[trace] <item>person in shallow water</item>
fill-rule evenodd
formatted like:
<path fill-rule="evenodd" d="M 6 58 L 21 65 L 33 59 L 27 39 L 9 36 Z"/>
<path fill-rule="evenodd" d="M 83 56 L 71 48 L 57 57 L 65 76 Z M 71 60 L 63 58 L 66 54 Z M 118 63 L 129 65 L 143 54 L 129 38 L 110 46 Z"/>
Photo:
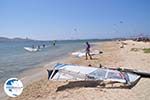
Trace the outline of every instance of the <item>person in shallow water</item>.
<path fill-rule="evenodd" d="M 34 45 L 32 45 L 33 50 L 34 49 Z"/>
<path fill-rule="evenodd" d="M 56 41 L 53 41 L 53 46 L 57 45 L 56 44 Z"/>
<path fill-rule="evenodd" d="M 38 45 L 38 51 L 40 49 L 40 45 Z"/>
<path fill-rule="evenodd" d="M 89 55 L 90 59 L 92 59 L 92 56 L 90 54 L 90 45 L 87 41 L 86 44 L 86 60 L 87 60 Z"/>
<path fill-rule="evenodd" d="M 43 48 L 45 48 L 45 44 L 43 44 Z"/>

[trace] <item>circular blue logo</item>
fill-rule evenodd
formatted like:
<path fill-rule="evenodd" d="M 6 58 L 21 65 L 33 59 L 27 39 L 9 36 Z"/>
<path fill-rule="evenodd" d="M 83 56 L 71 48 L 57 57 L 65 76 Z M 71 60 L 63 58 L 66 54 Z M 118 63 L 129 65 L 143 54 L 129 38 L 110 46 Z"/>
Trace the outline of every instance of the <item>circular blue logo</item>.
<path fill-rule="evenodd" d="M 7 80 L 4 85 L 4 90 L 7 95 L 11 97 L 16 97 L 20 95 L 22 93 L 23 89 L 23 85 L 21 81 L 16 78 L 11 78 Z"/>

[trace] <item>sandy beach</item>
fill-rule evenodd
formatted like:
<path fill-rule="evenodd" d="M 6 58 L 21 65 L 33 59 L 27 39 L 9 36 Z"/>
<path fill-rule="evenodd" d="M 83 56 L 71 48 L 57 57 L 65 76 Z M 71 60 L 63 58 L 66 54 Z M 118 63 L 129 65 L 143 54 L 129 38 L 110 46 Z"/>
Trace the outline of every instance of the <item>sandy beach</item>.
<path fill-rule="evenodd" d="M 65 59 L 57 61 L 34 70 L 30 72 L 28 76 L 22 78 L 23 83 L 26 84 L 22 94 L 19 97 L 15 98 L 9 98 L 9 100 L 150 100 L 150 79 L 146 79 L 142 78 L 132 89 L 116 88 L 104 88 L 97 86 L 94 82 L 87 86 L 82 82 L 72 82 L 72 83 L 68 81 L 49 81 L 47 78 L 47 74 L 46 69 L 50 69 L 55 63 L 60 62 L 58 63 L 63 63 L 81 65 L 88 66 L 89 64 L 93 66 L 90 67 L 99 67 L 100 64 L 105 67 L 112 67 L 116 68 L 120 67 L 125 68 L 138 69 L 138 70 L 150 72 L 150 53 L 144 53 L 142 49 L 145 48 L 150 48 L 150 43 L 141 42 L 137 42 L 129 40 L 125 41 L 123 41 L 125 45 L 124 44 L 124 48 L 120 48 L 121 46 L 121 42 L 119 41 L 99 42 L 91 49 L 96 49 L 102 51 L 103 51 L 103 53 L 98 55 L 94 55 L 92 60 L 85 60 L 85 57 L 80 58 L 74 57 L 70 55 Z M 136 52 L 133 48 L 135 49 L 136 47 Z"/>

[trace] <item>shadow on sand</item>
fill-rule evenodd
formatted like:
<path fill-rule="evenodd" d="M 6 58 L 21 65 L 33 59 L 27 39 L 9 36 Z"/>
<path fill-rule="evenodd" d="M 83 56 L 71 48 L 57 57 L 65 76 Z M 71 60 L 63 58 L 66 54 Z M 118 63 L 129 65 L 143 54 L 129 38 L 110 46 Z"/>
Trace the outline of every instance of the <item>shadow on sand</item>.
<path fill-rule="evenodd" d="M 115 86 L 117 85 L 114 86 L 113 84 L 116 84 L 111 82 L 109 83 L 105 83 L 102 81 L 72 81 L 68 83 L 68 84 L 61 86 L 57 88 L 56 92 L 63 91 L 67 89 L 71 89 L 85 87 L 98 87 L 98 86 L 105 89 L 131 89 L 136 85 L 138 81 L 135 83 L 129 86 L 127 85 L 123 85 Z M 109 87 L 106 87 L 106 85 L 110 85 L 108 84 L 112 85 Z"/>

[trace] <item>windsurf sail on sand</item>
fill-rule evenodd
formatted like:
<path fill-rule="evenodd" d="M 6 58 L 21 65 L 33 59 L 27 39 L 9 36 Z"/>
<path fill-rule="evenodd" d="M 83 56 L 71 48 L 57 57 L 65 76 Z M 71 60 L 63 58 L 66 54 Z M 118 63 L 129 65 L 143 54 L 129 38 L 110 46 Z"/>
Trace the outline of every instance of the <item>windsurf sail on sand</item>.
<path fill-rule="evenodd" d="M 76 52 L 72 52 L 72 55 L 78 57 L 82 57 L 86 56 L 86 52 L 84 51 L 80 51 Z M 92 55 L 97 55 L 101 53 L 99 50 L 94 50 L 89 53 Z"/>
<path fill-rule="evenodd" d="M 91 80 L 95 81 L 95 80 L 99 81 L 97 80 L 104 81 L 109 81 L 113 82 L 126 84 L 130 85 L 134 84 L 140 79 L 140 75 L 139 75 L 132 73 L 128 72 L 124 72 L 116 70 L 104 68 L 98 68 L 83 66 L 67 64 L 56 64 L 53 70 L 48 70 L 48 79 L 51 80 L 72 80 L 79 81 L 77 80 L 82 81 Z"/>

